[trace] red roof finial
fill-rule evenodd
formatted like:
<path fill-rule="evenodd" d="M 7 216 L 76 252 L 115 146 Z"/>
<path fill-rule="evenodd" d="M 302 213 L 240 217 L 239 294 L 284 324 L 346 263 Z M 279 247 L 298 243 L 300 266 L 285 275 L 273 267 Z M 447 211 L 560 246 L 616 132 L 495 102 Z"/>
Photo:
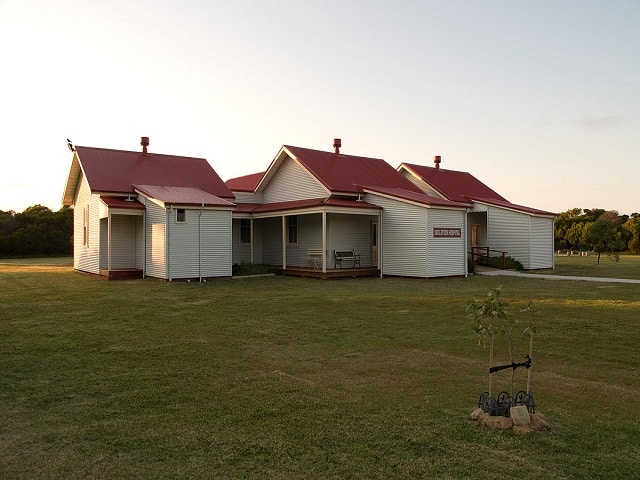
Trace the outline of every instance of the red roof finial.
<path fill-rule="evenodd" d="M 335 153 L 338 154 L 340 153 L 341 143 L 341 139 L 339 138 L 335 138 L 334 141 L 333 146 L 335 150 Z"/>
<path fill-rule="evenodd" d="M 143 137 L 145 136 L 141 137 L 141 141 L 140 143 L 143 148 L 142 151 L 142 153 L 147 153 L 147 148 L 149 145 L 149 137 Z"/>
<path fill-rule="evenodd" d="M 441 156 L 437 155 L 438 156 L 434 156 L 434 158 L 435 168 L 438 169 L 440 168 L 441 158 Z"/>

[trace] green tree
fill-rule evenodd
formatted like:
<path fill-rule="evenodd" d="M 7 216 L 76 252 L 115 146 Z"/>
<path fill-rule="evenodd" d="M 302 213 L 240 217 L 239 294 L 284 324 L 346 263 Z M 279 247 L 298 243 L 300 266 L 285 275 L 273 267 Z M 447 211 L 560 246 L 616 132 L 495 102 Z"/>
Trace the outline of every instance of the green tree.
<path fill-rule="evenodd" d="M 621 235 L 618 229 L 618 223 L 605 217 L 600 217 L 589 227 L 586 240 L 589 245 L 594 251 L 598 253 L 597 262 L 599 265 L 601 253 L 606 252 L 617 261 L 619 260 L 618 252 L 624 248 Z"/>
<path fill-rule="evenodd" d="M 568 249 L 572 247 L 567 238 L 567 232 L 576 222 L 582 213 L 582 208 L 573 208 L 559 214 L 554 223 L 554 245 L 555 249 Z"/>
<path fill-rule="evenodd" d="M 640 216 L 632 216 L 621 226 L 626 235 L 628 240 L 627 247 L 631 252 L 636 253 L 640 253 Z"/>
<path fill-rule="evenodd" d="M 0 212 L 0 256 L 71 255 L 72 250 L 73 210 L 68 207 L 64 207 L 55 213 L 43 205 L 34 205 L 17 214 L 13 212 Z"/>
<path fill-rule="evenodd" d="M 589 244 L 587 240 L 588 232 L 593 222 L 586 222 L 583 221 L 579 222 L 574 222 L 571 226 L 567 231 L 565 237 L 568 244 L 581 250 L 586 250 L 589 248 Z"/>

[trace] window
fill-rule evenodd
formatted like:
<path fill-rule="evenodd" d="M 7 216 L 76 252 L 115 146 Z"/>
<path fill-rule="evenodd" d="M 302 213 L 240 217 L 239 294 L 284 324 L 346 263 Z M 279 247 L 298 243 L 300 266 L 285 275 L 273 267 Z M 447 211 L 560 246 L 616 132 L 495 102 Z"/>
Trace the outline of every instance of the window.
<path fill-rule="evenodd" d="M 176 223 L 186 223 L 186 209 L 180 208 L 178 209 L 176 209 Z"/>
<path fill-rule="evenodd" d="M 287 219 L 288 244 L 297 244 L 298 240 L 298 217 L 294 215 L 295 216 L 288 216 Z"/>
<path fill-rule="evenodd" d="M 240 243 L 246 244 L 251 242 L 251 220 L 247 219 L 240 219 Z"/>
<path fill-rule="evenodd" d="M 83 244 L 85 247 L 89 247 L 89 205 L 88 205 L 84 208 L 83 213 Z"/>

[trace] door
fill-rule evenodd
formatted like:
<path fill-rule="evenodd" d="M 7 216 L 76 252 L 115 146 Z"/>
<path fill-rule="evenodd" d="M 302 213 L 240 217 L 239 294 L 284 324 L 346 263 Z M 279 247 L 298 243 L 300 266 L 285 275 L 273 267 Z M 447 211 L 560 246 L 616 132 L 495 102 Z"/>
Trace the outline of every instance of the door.
<path fill-rule="evenodd" d="M 480 246 L 478 244 L 478 231 L 481 225 L 477 224 L 473 224 L 472 227 L 472 231 L 471 246 L 474 247 Z"/>
<path fill-rule="evenodd" d="M 480 224 L 474 224 L 472 225 L 471 236 L 471 246 L 472 260 L 475 261 L 476 257 L 476 247 L 478 247 L 478 235 L 480 227 Z"/>
<path fill-rule="evenodd" d="M 372 221 L 370 231 L 370 249 L 371 267 L 378 267 L 378 221 Z"/>

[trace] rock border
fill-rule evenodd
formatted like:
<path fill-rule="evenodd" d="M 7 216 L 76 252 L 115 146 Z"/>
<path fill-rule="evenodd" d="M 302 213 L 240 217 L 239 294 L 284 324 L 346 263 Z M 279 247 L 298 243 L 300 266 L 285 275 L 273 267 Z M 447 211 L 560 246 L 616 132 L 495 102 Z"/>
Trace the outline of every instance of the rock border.
<path fill-rule="evenodd" d="M 515 433 L 520 434 L 532 433 L 547 430 L 551 430 L 551 426 L 542 413 L 529 413 L 530 421 L 529 425 L 514 425 L 513 419 L 502 416 L 492 416 L 479 408 L 475 408 L 470 415 L 471 420 L 475 421 L 480 426 L 494 430 L 511 430 Z"/>

